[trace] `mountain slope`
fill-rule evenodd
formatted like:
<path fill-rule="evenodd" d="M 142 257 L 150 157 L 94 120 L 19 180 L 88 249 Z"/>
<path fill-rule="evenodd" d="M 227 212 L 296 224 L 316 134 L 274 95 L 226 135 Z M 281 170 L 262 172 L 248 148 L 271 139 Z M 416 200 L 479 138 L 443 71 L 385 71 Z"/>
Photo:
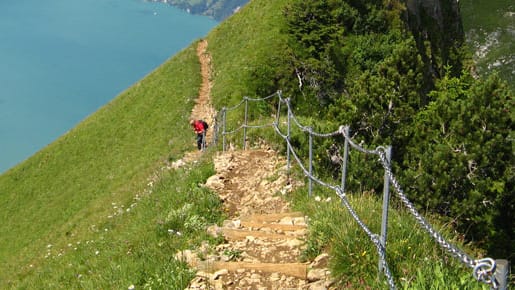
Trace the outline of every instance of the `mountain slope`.
<path fill-rule="evenodd" d="M 26 277 L 38 277 L 35 281 L 51 276 L 48 271 L 59 273 L 44 265 L 49 253 L 65 248 L 68 244 L 86 240 L 112 215 L 114 205 L 130 205 L 136 193 L 141 192 L 146 188 L 149 176 L 166 161 L 177 159 L 192 148 L 193 135 L 188 124 L 188 119 L 201 84 L 200 66 L 195 52 L 196 44 L 192 44 L 139 82 L 130 87 L 111 102 L 90 116 L 69 132 L 25 161 L 0 176 L 0 218 L 3 222 L 0 226 L 0 288 L 17 285 Z M 277 31 L 273 23 L 265 22 L 266 26 L 254 25 L 262 16 L 269 20 L 281 14 L 282 5 L 288 1 L 276 1 L 276 3 L 255 6 L 253 11 L 246 15 L 236 15 L 235 24 L 223 24 L 219 31 L 211 33 L 215 47 L 229 38 L 219 34 L 222 30 L 232 30 L 248 39 L 273 39 Z M 219 90 L 223 85 L 223 93 L 231 91 L 231 95 L 239 96 L 248 89 L 229 83 L 247 75 L 238 69 L 243 66 L 259 66 L 261 56 L 275 49 L 269 46 L 263 50 L 261 41 L 248 42 L 254 46 L 235 50 L 224 58 L 217 72 L 226 77 L 213 85 Z M 248 58 L 244 56 L 251 52 L 261 52 Z M 236 62 L 231 61 L 238 56 L 242 57 Z M 234 43 L 234 48 L 241 47 L 239 43 Z M 240 33 L 248 28 L 250 33 Z"/>
<path fill-rule="evenodd" d="M 0 288 L 36 288 L 43 285 L 48 288 L 122 289 L 135 287 L 184 289 L 193 276 L 192 272 L 173 258 L 178 249 L 199 248 L 204 240 L 214 245 L 221 241 L 204 236 L 207 225 L 222 222 L 221 200 L 202 185 L 213 172 L 210 151 L 199 162 L 164 172 L 159 169 L 194 148 L 193 137 L 187 121 L 202 82 L 196 50 L 197 44 L 193 44 L 126 91 L 60 139 L 0 177 L 0 217 L 4 222 L 0 227 L 2 238 L 0 242 Z M 287 64 L 289 51 L 285 31 L 284 8 L 294 0 L 253 0 L 244 9 L 222 23 L 207 36 L 213 67 L 211 94 L 216 108 L 234 105 L 250 92 L 261 97 L 283 86 L 275 68 L 284 68 L 294 78 L 294 72 Z M 315 229 L 308 240 L 308 257 L 322 250 L 331 250 L 335 259 L 330 261 L 342 286 L 350 287 L 360 285 L 385 286 L 377 274 L 377 257 L 374 247 L 338 201 L 329 202 L 334 194 L 317 188 L 316 194 L 328 202 L 313 202 L 304 191 L 294 193 L 292 203 L 311 214 Z M 469 271 L 451 259 L 441 260 L 442 252 L 426 234 L 416 230 L 414 221 L 401 211 L 394 211 L 388 258 L 393 260 L 396 283 L 406 283 L 415 289 L 452 285 L 458 288 L 471 280 Z M 374 196 L 357 194 L 351 200 L 375 232 L 379 227 L 377 216 L 381 204 Z M 260 108 L 264 119 L 268 113 L 266 105 Z M 233 116 L 227 121 L 239 124 L 238 116 Z M 433 278 L 426 282 L 423 277 Z"/>
<path fill-rule="evenodd" d="M 72 130 L 24 162 L 0 176 L 0 218 L 3 222 L 0 226 L 1 237 L 0 246 L 0 282 L 13 278 L 13 272 L 18 270 L 17 264 L 29 263 L 35 253 L 53 241 L 72 235 L 85 234 L 83 229 L 96 222 L 102 216 L 106 216 L 112 202 L 125 203 L 132 199 L 132 195 L 143 187 L 148 174 L 162 160 L 181 153 L 190 148 L 189 131 L 186 112 L 191 109 L 200 84 L 199 67 L 194 48 L 190 47 L 168 61 L 144 79 L 134 85 Z"/>

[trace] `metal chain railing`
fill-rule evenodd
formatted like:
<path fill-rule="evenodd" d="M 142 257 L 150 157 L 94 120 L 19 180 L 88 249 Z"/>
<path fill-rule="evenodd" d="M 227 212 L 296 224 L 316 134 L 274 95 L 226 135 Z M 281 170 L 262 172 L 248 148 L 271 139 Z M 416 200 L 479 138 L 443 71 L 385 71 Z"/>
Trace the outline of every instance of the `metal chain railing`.
<path fill-rule="evenodd" d="M 215 118 L 215 133 L 213 137 L 216 145 L 218 133 L 223 136 L 223 151 L 226 147 L 226 135 L 234 134 L 243 129 L 243 148 L 245 149 L 247 128 L 257 129 L 258 128 L 273 127 L 275 131 L 287 144 L 287 168 L 290 169 L 290 153 L 297 164 L 309 180 L 309 194 L 311 194 L 312 181 L 320 185 L 335 191 L 341 200 L 343 205 L 360 227 L 368 236 L 377 249 L 379 257 L 379 270 L 384 273 L 390 289 L 396 289 L 394 280 L 386 259 L 386 227 L 389 193 L 389 184 L 391 183 L 397 195 L 417 222 L 437 243 L 441 247 L 468 267 L 473 268 L 473 277 L 478 281 L 488 284 L 494 289 L 498 289 L 499 283 L 495 276 L 496 261 L 490 258 L 480 259 L 473 259 L 465 253 L 444 239 L 442 235 L 432 227 L 416 209 L 411 201 L 407 198 L 392 171 L 389 157 L 391 148 L 379 146 L 374 149 L 368 149 L 355 143 L 349 135 L 349 126 L 340 126 L 337 131 L 326 133 L 315 132 L 311 127 L 302 125 L 293 113 L 290 100 L 282 97 L 282 93 L 280 91 L 263 98 L 254 98 L 244 97 L 242 101 L 236 105 L 228 108 L 224 107 Z M 349 146 L 353 149 L 365 154 L 377 155 L 380 163 L 385 172 L 385 190 L 383 204 L 383 222 L 380 236 L 372 232 L 365 224 L 351 206 L 345 194 L 346 166 Z M 345 143 L 345 148 L 342 167 L 342 182 L 340 186 L 333 185 L 325 182 L 313 175 L 312 166 L 312 140 L 313 136 L 323 138 L 343 136 Z M 274 97 L 278 98 L 274 122 L 260 125 L 248 125 L 248 102 L 266 101 Z M 307 169 L 303 164 L 290 141 L 291 127 L 292 123 L 303 132 L 309 134 L 309 164 Z M 241 105 L 245 105 L 244 123 L 232 131 L 226 131 L 226 113 L 238 109 Z M 286 104 L 287 116 L 286 120 L 287 132 L 283 133 L 279 127 L 282 109 L 280 104 Z M 221 123 L 222 133 L 219 132 L 221 126 L 217 123 Z M 507 281 L 501 281 L 504 286 Z"/>
<path fill-rule="evenodd" d="M 353 218 L 358 224 L 364 232 L 368 235 L 370 239 L 376 247 L 380 258 L 380 262 L 384 270 L 385 275 L 390 289 L 396 289 L 393 277 L 387 263 L 386 258 L 386 251 L 385 247 L 381 243 L 379 237 L 370 230 L 361 219 L 352 207 L 349 202 L 345 194 L 340 187 L 329 184 L 312 175 L 310 171 L 305 168 L 286 135 L 280 132 L 279 126 L 274 126 L 276 132 L 284 139 L 287 144 L 289 150 L 291 150 L 293 156 L 299 166 L 304 173 L 309 179 L 314 181 L 321 185 L 331 189 L 335 191 L 340 198 L 343 204 L 349 212 Z"/>

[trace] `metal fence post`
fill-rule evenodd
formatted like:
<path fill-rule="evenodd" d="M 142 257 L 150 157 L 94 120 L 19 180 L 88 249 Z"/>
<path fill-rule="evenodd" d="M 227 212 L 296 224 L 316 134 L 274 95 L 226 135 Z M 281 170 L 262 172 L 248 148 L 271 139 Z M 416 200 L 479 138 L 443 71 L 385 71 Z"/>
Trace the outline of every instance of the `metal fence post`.
<path fill-rule="evenodd" d="M 346 185 L 347 166 L 349 147 L 349 142 L 347 138 L 348 135 L 349 137 L 349 133 L 350 131 L 349 126 L 345 126 L 344 129 L 345 134 L 344 137 L 345 141 L 344 142 L 344 154 L 342 164 L 342 169 L 341 186 L 342 192 L 345 193 L 346 191 L 345 185 Z"/>
<path fill-rule="evenodd" d="M 206 139 L 206 131 L 205 129 L 202 133 L 202 152 L 206 151 L 207 144 Z"/>
<path fill-rule="evenodd" d="M 226 135 L 225 137 L 226 129 L 226 107 L 223 107 L 222 112 L 222 137 L 223 141 L 222 143 L 223 151 L 227 150 L 226 149 Z"/>
<path fill-rule="evenodd" d="M 286 99 L 286 102 L 288 102 L 287 107 L 288 107 L 287 118 L 287 172 L 289 175 L 290 171 L 290 152 L 289 148 L 290 140 L 291 122 L 291 115 L 289 103 L 289 99 Z"/>
<path fill-rule="evenodd" d="M 388 217 L 389 195 L 389 178 L 385 170 L 384 178 L 383 199 L 382 214 L 381 231 L 380 242 L 384 249 L 386 258 L 386 251 L 387 229 Z M 388 162 L 388 165 L 391 169 L 391 155 L 392 147 L 388 146 L 386 149 L 386 158 Z M 379 273 L 383 272 L 383 267 L 381 259 L 379 259 Z"/>
<path fill-rule="evenodd" d="M 495 279 L 499 290 L 508 290 L 510 271 L 510 265 L 508 260 L 504 259 L 497 259 L 495 260 L 496 264 L 496 268 L 494 274 Z"/>
<path fill-rule="evenodd" d="M 213 143 L 215 147 L 218 145 L 217 140 L 218 142 L 219 125 L 218 126 L 219 118 L 219 114 L 217 113 L 214 118 L 213 121 L 214 122 L 213 127 Z"/>
<path fill-rule="evenodd" d="M 312 178 L 311 178 L 313 171 L 313 141 L 312 128 L 310 127 L 308 127 L 309 139 L 309 175 L 310 175 L 308 179 L 309 179 L 309 196 L 313 195 L 312 194 Z"/>
<path fill-rule="evenodd" d="M 243 135 L 243 147 L 242 145 L 243 150 L 246 150 L 246 133 L 247 129 L 248 111 L 248 97 L 245 96 L 244 98 L 245 102 L 245 114 L 244 118 Z"/>
<path fill-rule="evenodd" d="M 281 107 L 282 98 L 281 93 L 283 92 L 279 91 L 277 92 L 278 96 L 278 102 L 276 114 L 276 120 L 277 124 L 279 124 Z"/>

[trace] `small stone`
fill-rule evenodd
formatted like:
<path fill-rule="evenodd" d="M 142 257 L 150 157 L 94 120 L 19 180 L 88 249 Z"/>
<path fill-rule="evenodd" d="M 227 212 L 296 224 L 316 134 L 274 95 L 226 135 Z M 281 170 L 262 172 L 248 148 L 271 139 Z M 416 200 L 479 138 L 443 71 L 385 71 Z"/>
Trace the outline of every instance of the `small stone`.
<path fill-rule="evenodd" d="M 222 235 L 222 228 L 221 228 L 216 225 L 212 225 L 207 228 L 207 233 L 213 237 L 218 237 Z"/>
<path fill-rule="evenodd" d="M 227 269 L 223 269 L 216 271 L 212 276 L 212 280 L 216 280 L 221 277 L 221 276 L 226 275 L 229 273 Z"/>
<path fill-rule="evenodd" d="M 326 267 L 328 263 L 329 257 L 330 256 L 326 253 L 323 253 L 315 258 L 313 262 L 311 263 L 311 267 L 316 268 Z"/>
<path fill-rule="evenodd" d="M 279 281 L 281 278 L 279 273 L 275 272 L 274 274 L 273 272 L 270 276 L 270 281 L 274 282 L 275 281 Z"/>
<path fill-rule="evenodd" d="M 291 248 L 293 248 L 298 247 L 304 244 L 304 242 L 300 240 L 296 239 L 291 239 L 286 241 L 281 245 Z"/>
<path fill-rule="evenodd" d="M 326 279 L 326 277 L 329 277 L 330 272 L 325 269 L 312 269 L 308 271 L 307 277 L 308 281 L 312 282 Z"/>
<path fill-rule="evenodd" d="M 327 286 L 326 288 L 324 281 L 317 281 L 310 284 L 309 283 L 308 290 L 327 290 Z"/>

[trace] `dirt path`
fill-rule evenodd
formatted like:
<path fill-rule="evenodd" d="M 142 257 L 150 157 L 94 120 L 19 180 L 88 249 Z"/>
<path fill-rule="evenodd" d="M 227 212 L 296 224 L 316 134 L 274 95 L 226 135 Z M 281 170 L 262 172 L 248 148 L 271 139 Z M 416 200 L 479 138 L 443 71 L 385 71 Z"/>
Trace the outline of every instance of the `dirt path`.
<path fill-rule="evenodd" d="M 322 255 L 310 262 L 300 262 L 300 255 L 305 246 L 305 238 L 307 231 L 307 219 L 300 213 L 291 211 L 289 204 L 281 197 L 296 187 L 287 180 L 285 160 L 264 143 L 250 150 L 221 152 L 214 158 L 216 174 L 208 179 L 205 186 L 218 193 L 230 218 L 224 222 L 223 227 L 211 226 L 208 230 L 212 235 L 224 237 L 225 242 L 213 248 L 206 244 L 199 249 L 182 251 L 175 256 L 185 261 L 198 270 L 196 277 L 186 289 L 330 289 L 331 282 L 327 268 L 327 255 Z M 213 124 L 215 113 L 210 101 L 210 66 L 211 60 L 207 50 L 207 42 L 204 40 L 199 43 L 197 51 L 201 65 L 202 83 L 197 102 L 191 114 L 192 118 L 203 119 Z M 185 163 L 198 156 L 198 152 L 188 154 L 183 158 Z M 212 139 L 212 130 L 208 134 L 208 140 Z"/>
<path fill-rule="evenodd" d="M 197 54 L 200 62 L 201 68 L 202 83 L 200 88 L 198 97 L 195 105 L 191 113 L 191 118 L 196 119 L 202 119 L 206 121 L 212 127 L 216 114 L 215 110 L 211 103 L 210 95 L 212 84 L 210 80 L 211 72 L 211 58 L 209 53 L 207 53 L 207 48 L 208 44 L 206 40 L 201 40 L 198 45 L 197 50 Z M 208 130 L 207 135 L 207 140 L 212 140 L 212 134 L 213 130 Z"/>
<path fill-rule="evenodd" d="M 206 121 L 210 127 L 206 133 L 206 139 L 207 145 L 213 138 L 213 131 L 216 112 L 212 104 L 210 95 L 212 84 L 210 79 L 211 73 L 211 57 L 207 50 L 208 44 L 207 40 L 201 40 L 197 47 L 197 54 L 200 64 L 202 81 L 198 96 L 195 104 L 190 115 L 190 119 L 201 119 Z M 188 163 L 198 159 L 201 153 L 200 151 L 195 150 L 185 154 L 185 156 L 171 165 L 174 169 Z"/>
<path fill-rule="evenodd" d="M 177 257 L 183 259 L 198 270 L 196 278 L 190 283 L 189 289 L 331 289 L 332 282 L 327 266 L 328 256 L 324 254 L 311 261 L 301 261 L 301 254 L 305 247 L 308 222 L 301 212 L 292 212 L 289 205 L 283 197 L 294 189 L 298 184 L 287 182 L 286 161 L 273 150 L 265 145 L 245 151 L 231 151 L 219 153 L 214 159 L 216 174 L 207 180 L 206 186 L 218 193 L 230 218 L 224 222 L 222 227 L 212 226 L 207 231 L 214 236 L 223 236 L 225 242 L 212 249 L 207 245 L 196 251 L 186 251 L 179 253 Z M 198 257 L 206 257 L 201 261 Z"/>

